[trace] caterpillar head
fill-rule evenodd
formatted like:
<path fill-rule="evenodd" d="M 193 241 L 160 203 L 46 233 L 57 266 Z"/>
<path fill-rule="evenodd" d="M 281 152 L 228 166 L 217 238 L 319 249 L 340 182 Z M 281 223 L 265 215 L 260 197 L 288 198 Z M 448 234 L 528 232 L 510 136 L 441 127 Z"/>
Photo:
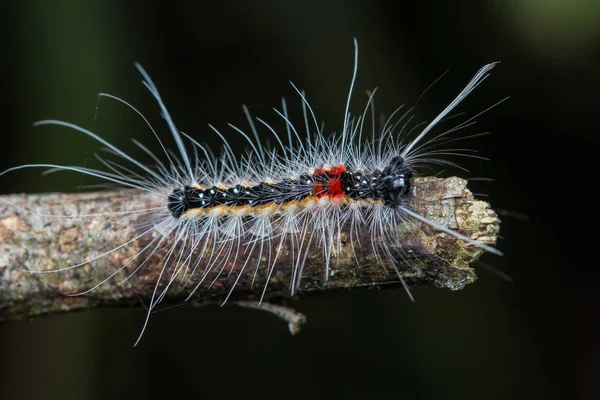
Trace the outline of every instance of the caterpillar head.
<path fill-rule="evenodd" d="M 381 173 L 378 191 L 383 194 L 384 203 L 393 207 L 400 206 L 402 203 L 410 193 L 411 179 L 413 175 L 411 170 L 406 167 L 402 156 L 397 156 L 392 159 L 390 163 Z"/>

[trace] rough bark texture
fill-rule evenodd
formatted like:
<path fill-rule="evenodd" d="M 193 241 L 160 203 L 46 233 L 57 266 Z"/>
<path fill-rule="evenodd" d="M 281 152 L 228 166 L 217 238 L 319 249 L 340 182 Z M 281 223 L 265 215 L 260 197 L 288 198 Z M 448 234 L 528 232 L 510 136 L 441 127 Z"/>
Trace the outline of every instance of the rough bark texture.
<path fill-rule="evenodd" d="M 0 210 L 0 320 L 28 317 L 42 314 L 105 306 L 123 306 L 139 304 L 138 298 L 150 299 L 164 261 L 165 251 L 159 251 L 125 284 L 118 284 L 139 266 L 147 256 L 137 257 L 120 273 L 93 291 L 82 296 L 68 296 L 85 290 L 102 281 L 144 248 L 151 238 L 141 238 L 91 263 L 59 273 L 33 274 L 26 271 L 45 271 L 79 264 L 133 239 L 139 234 L 139 214 L 106 217 L 102 216 L 74 218 L 43 217 L 26 211 L 58 215 L 93 214 L 142 209 L 154 206 L 140 191 L 123 191 L 77 194 L 10 195 L 1 197 Z M 413 222 L 398 233 L 404 238 L 399 270 L 408 285 L 427 284 L 459 290 L 477 278 L 471 265 L 484 251 L 419 222 Z M 412 207 L 416 212 L 463 234 L 487 244 L 495 244 L 499 228 L 499 220 L 487 202 L 475 200 L 462 179 L 417 178 L 415 182 L 416 194 Z M 370 250 L 369 232 L 364 232 L 364 247 L 352 247 L 349 240 L 342 236 L 343 246 L 334 263 L 329 281 L 325 281 L 322 257 L 319 250 L 312 251 L 307 259 L 299 294 L 318 293 L 335 289 L 347 289 L 398 284 L 398 276 L 391 268 L 381 265 Z M 261 268 L 252 283 L 253 273 L 244 273 L 238 282 L 233 300 L 256 300 L 262 292 L 268 270 Z M 289 256 L 278 259 L 281 268 L 275 268 L 266 293 L 267 299 L 289 296 L 290 269 Z M 212 286 L 204 285 L 200 292 L 206 299 L 225 295 L 237 277 L 238 265 L 229 265 L 224 273 L 206 278 L 208 283 L 216 279 Z M 173 284 L 164 300 L 171 303 L 180 302 L 196 284 L 195 277 L 189 286 Z"/>

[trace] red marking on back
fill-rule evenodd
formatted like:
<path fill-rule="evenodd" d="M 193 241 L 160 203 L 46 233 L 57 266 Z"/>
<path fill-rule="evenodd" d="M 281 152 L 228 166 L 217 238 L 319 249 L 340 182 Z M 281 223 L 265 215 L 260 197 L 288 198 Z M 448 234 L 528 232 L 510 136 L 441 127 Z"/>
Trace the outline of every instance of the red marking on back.
<path fill-rule="evenodd" d="M 322 197 L 326 195 L 327 194 L 324 188 L 323 183 L 319 182 L 314 182 L 313 187 L 313 191 L 314 195 L 318 197 Z"/>
<path fill-rule="evenodd" d="M 330 175 L 335 177 L 339 177 L 346 171 L 345 167 L 341 164 L 339 164 L 335 166 L 331 168 L 331 169 L 329 172 Z"/>
<path fill-rule="evenodd" d="M 330 199 L 344 197 L 344 193 L 340 179 L 338 179 L 346 170 L 342 164 L 339 164 L 328 170 L 319 168 L 314 170 L 315 181 L 313 185 L 313 192 L 315 196 L 320 197 L 328 196 Z M 318 179 L 319 176 L 327 177 L 327 185 L 324 184 L 325 179 Z"/>
<path fill-rule="evenodd" d="M 342 188 L 342 185 L 340 180 L 336 178 L 330 178 L 328 182 L 328 192 L 327 194 L 331 197 L 333 197 L 344 196 L 344 192 Z"/>

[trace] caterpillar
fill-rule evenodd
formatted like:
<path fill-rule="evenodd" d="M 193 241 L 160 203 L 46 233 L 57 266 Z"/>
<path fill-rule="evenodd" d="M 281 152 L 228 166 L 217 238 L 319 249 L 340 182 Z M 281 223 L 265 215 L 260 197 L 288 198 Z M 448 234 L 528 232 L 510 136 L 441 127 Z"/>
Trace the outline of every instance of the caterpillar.
<path fill-rule="evenodd" d="M 155 100 L 169 129 L 176 151 L 171 151 L 146 117 L 130 103 L 114 95 L 102 93 L 98 97 L 111 99 L 128 107 L 144 121 L 162 150 L 159 156 L 139 141 L 133 140 L 155 165 L 149 166 L 129 155 L 97 134 L 78 125 L 55 119 L 38 121 L 33 126 L 56 125 L 79 132 L 104 146 L 115 159 L 97 156 L 105 169 L 53 164 L 28 164 L 6 169 L 1 175 L 24 168 L 45 168 L 48 172 L 69 171 L 94 177 L 123 188 L 135 189 L 155 206 L 146 209 L 113 212 L 104 215 L 116 219 L 128 213 L 140 213 L 143 223 L 135 227 L 136 234 L 132 239 L 81 263 L 29 273 L 55 273 L 76 269 L 94 262 L 138 240 L 146 240 L 146 245 L 113 273 L 79 294 L 89 293 L 113 278 L 137 258 L 144 258 L 130 275 L 143 274 L 143 266 L 150 257 L 159 253 L 164 260 L 148 303 L 146 318 L 136 343 L 141 339 L 151 315 L 175 283 L 192 285 L 186 300 L 191 299 L 203 286 L 211 286 L 223 273 L 235 276 L 223 302 L 227 302 L 241 277 L 264 271 L 265 280 L 259 302 L 262 302 L 274 272 L 284 258 L 290 271 L 289 291 L 292 296 L 299 290 L 307 258 L 318 251 L 322 258 L 324 282 L 330 279 L 336 259 L 345 247 L 367 249 L 379 264 L 395 271 L 410 297 L 412 297 L 397 268 L 398 261 L 411 257 L 403 252 L 403 227 L 419 222 L 484 251 L 501 255 L 497 248 L 467 236 L 420 214 L 411 206 L 415 195 L 415 180 L 423 169 L 432 165 L 459 166 L 443 157 L 449 155 L 470 155 L 465 149 L 438 149 L 442 145 L 457 140 L 450 135 L 471 125 L 479 114 L 434 136 L 431 132 L 486 78 L 497 63 L 491 63 L 482 67 L 452 101 L 431 121 L 409 129 L 412 119 L 411 110 L 404 112 L 399 108 L 376 129 L 374 120 L 367 124 L 369 110 L 373 114 L 373 90 L 361 115 L 351 114 L 350 109 L 358 68 L 358 42 L 354 39 L 354 66 L 340 132 L 329 136 L 318 121 L 305 93 L 292 84 L 301 101 L 303 126 L 293 123 L 285 101 L 273 111 L 285 127 L 281 131 L 261 118 L 253 117 L 247 106 L 242 106 L 249 128 L 244 130 L 230 123 L 229 128 L 247 145 L 248 151 L 239 157 L 225 134 L 209 123 L 208 130 L 223 142 L 220 154 L 177 128 L 155 84 L 143 67 L 136 63 L 144 85 Z M 267 145 L 258 130 L 266 132 L 275 146 Z M 366 231 L 369 238 L 367 243 L 359 239 Z M 88 218 L 95 215 L 79 213 L 75 217 Z"/>

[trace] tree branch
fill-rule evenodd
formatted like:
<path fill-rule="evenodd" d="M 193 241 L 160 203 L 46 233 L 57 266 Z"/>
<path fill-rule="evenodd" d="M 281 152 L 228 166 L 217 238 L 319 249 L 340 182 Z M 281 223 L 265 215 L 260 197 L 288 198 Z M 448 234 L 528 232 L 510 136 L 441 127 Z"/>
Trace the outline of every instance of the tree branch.
<path fill-rule="evenodd" d="M 38 214 L 72 215 L 79 214 L 101 214 L 145 209 L 157 206 L 143 193 L 131 190 L 77 194 L 11 195 L 0 197 L 5 202 L 0 203 L 0 320 L 29 317 L 52 312 L 61 312 L 103 306 L 129 306 L 150 298 L 166 258 L 166 248 L 156 252 L 126 284 L 118 284 L 137 269 L 152 251 L 142 251 L 151 239 L 149 234 L 134 240 L 142 231 L 139 213 L 74 218 L 44 217 L 25 211 L 30 210 Z M 409 285 L 427 284 L 458 290 L 477 279 L 472 264 L 484 251 L 414 220 L 402 228 L 402 247 L 397 269 Z M 495 245 L 500 222 L 488 203 L 474 199 L 464 180 L 457 178 L 416 178 L 414 184 L 417 191 L 411 208 L 418 213 L 474 239 L 490 245 Z M 324 291 L 399 284 L 399 278 L 394 269 L 381 265 L 371 250 L 370 232 L 361 232 L 361 247 L 342 233 L 342 251 L 334 257 L 329 280 L 325 281 L 321 250 L 310 251 L 306 260 L 299 294 L 320 293 Z M 290 259 L 297 256 L 283 247 L 267 288 L 266 298 L 288 297 L 291 278 Z M 226 295 L 237 277 L 245 257 L 238 257 L 237 261 L 226 266 L 222 273 L 207 276 L 200 292 L 207 298 Z M 267 268 L 261 267 L 256 274 L 250 268 L 239 277 L 232 300 L 256 300 L 261 296 L 268 273 Z M 164 303 L 180 303 L 197 284 L 202 274 L 196 274 L 185 287 L 177 280 L 168 291 Z M 104 252 L 131 241 L 131 243 L 90 263 L 59 273 L 33 274 L 26 271 L 46 271 L 78 264 L 99 256 Z M 135 258 L 117 275 L 89 293 L 81 296 L 67 296 L 87 290 L 111 275 L 140 252 L 144 253 Z M 161 281 L 163 286 L 175 266 L 176 261 L 169 263 Z"/>

